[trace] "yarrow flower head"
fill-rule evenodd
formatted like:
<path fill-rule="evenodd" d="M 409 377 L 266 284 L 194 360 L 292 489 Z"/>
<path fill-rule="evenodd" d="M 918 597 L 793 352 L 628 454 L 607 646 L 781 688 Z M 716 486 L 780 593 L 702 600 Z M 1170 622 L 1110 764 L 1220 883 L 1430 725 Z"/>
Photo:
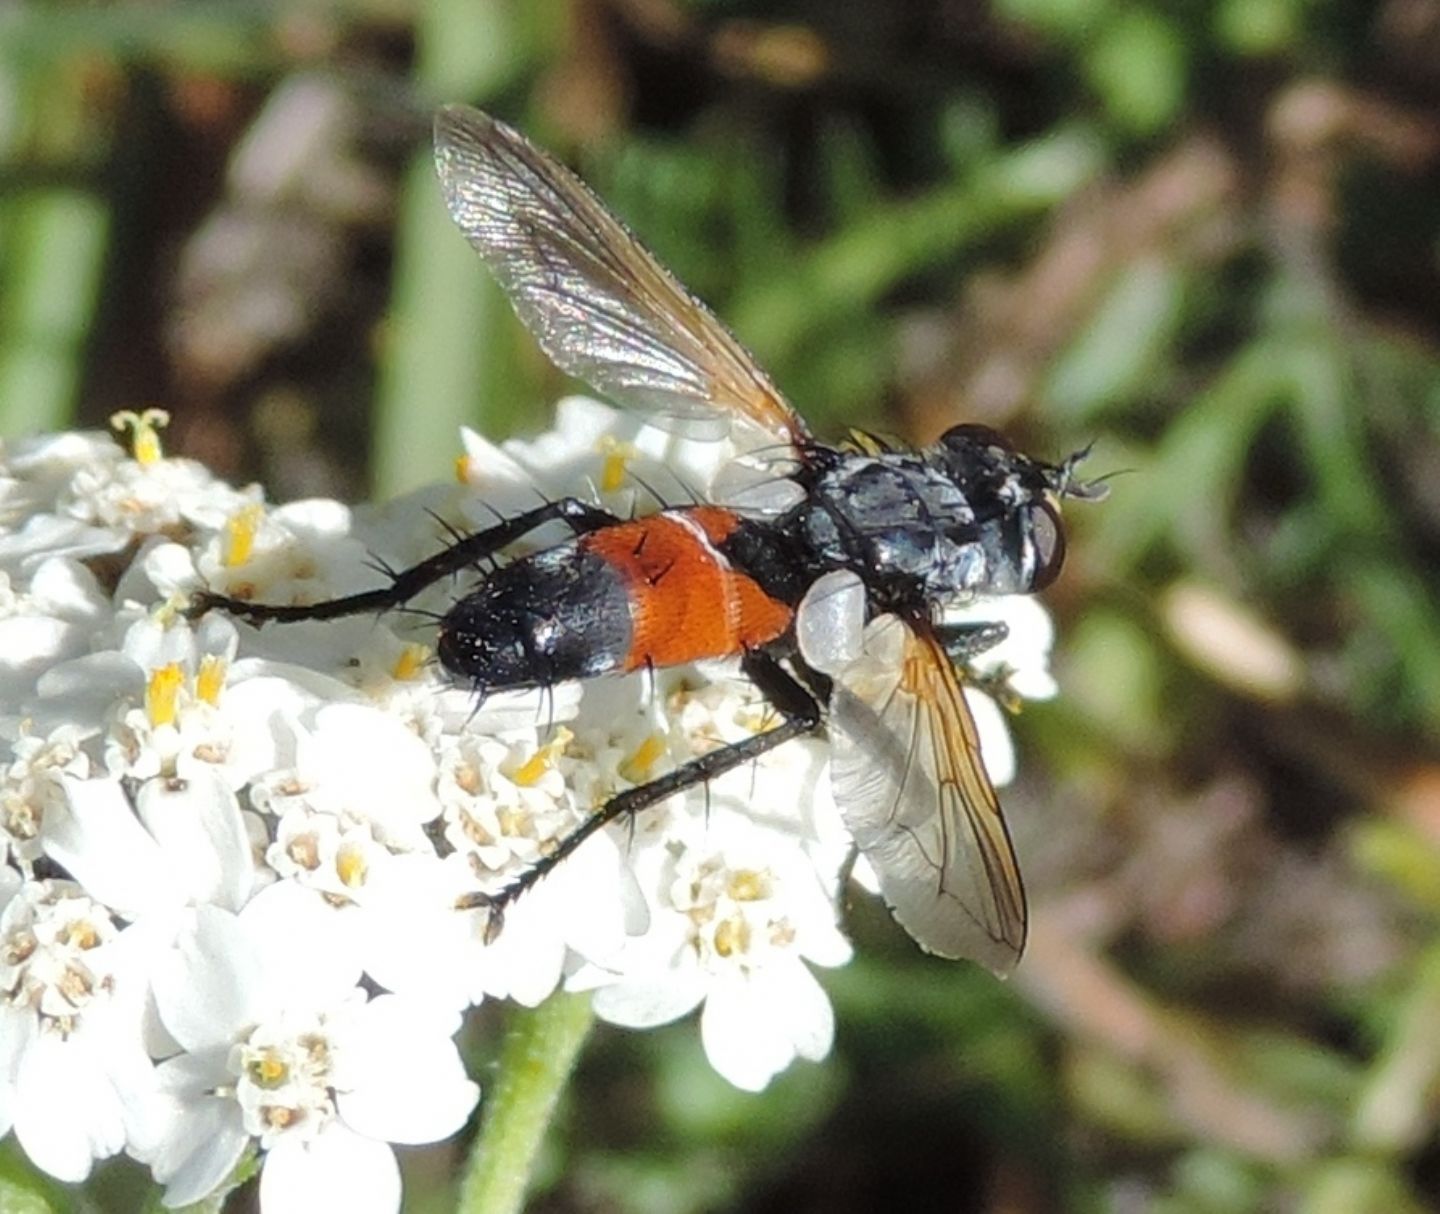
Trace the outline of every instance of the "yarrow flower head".
<path fill-rule="evenodd" d="M 498 447 L 466 431 L 456 479 L 386 506 L 350 509 L 329 501 L 275 507 L 163 452 L 155 411 L 123 417 L 133 454 L 104 434 L 69 434 L 0 447 L 0 1046 L 0 1120 L 38 1167 L 67 1182 L 83 1179 L 95 1160 L 123 1152 L 149 1166 L 173 1207 L 220 1192 L 248 1159 L 259 1163 L 261 1209 L 397 1210 L 401 1196 L 393 1144 L 435 1142 L 462 1129 L 480 1096 L 452 1041 L 466 1009 L 490 998 L 536 1006 L 560 990 L 589 991 L 602 1019 L 641 1030 L 695 1013 L 709 1062 L 737 1087 L 758 1091 L 795 1060 L 825 1057 L 834 1017 L 817 972 L 849 960 L 839 907 L 853 845 L 830 787 L 827 743 L 807 732 L 597 830 L 598 810 L 778 725 L 776 709 L 730 661 L 479 696 L 440 667 L 426 613 L 444 614 L 456 594 L 448 578 L 419 592 L 414 615 L 368 613 L 257 628 L 216 610 L 193 620 L 185 608 L 201 590 L 252 603 L 304 605 L 364 592 L 443 550 L 451 538 L 568 494 L 622 517 L 711 494 L 738 452 L 730 442 L 685 440 L 581 397 L 569 399 L 553 433 Z M 962 603 L 956 621 L 1007 622 L 1009 638 L 976 658 L 971 668 L 1016 695 L 1048 696 L 1049 618 L 1032 598 Z M 992 778 L 1008 780 L 1014 758 L 1002 714 L 983 691 L 967 689 Z M 572 538 L 557 522 L 500 554 L 500 560 Z M 554 868 L 499 916 L 494 903 L 535 867 Z"/>

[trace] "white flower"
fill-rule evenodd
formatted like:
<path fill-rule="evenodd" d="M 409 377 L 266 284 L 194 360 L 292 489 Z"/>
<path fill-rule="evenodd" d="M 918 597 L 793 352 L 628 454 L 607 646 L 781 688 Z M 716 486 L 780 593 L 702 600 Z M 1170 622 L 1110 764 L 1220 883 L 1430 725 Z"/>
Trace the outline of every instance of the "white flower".
<path fill-rule="evenodd" d="M 169 916 L 186 906 L 208 903 L 235 909 L 244 904 L 256 882 L 248 833 L 235 795 L 217 775 L 200 771 L 187 780 L 150 780 L 137 787 L 133 806 L 120 779 L 65 779 L 66 807 L 47 815 L 41 843 L 46 854 L 59 863 L 94 896 L 132 921 L 148 915 Z"/>
<path fill-rule="evenodd" d="M 402 850 L 430 847 L 423 826 L 441 814 L 441 806 L 435 795 L 436 766 L 434 754 L 404 723 L 374 708 L 357 704 L 330 704 L 316 711 L 311 724 L 297 726 L 294 768 L 273 770 L 256 782 L 252 792 L 256 807 L 280 815 L 295 804 L 339 818 L 343 824 L 365 823 L 380 843 Z"/>
<path fill-rule="evenodd" d="M 1026 699 L 1043 700 L 1054 698 L 1058 693 L 1058 687 L 1049 668 L 1049 660 L 1054 641 L 1054 627 L 1050 616 L 1039 599 L 1025 594 L 980 599 L 970 604 L 948 608 L 943 619 L 946 624 L 978 623 L 999 623 L 1005 625 L 1007 634 L 1004 640 L 973 658 L 969 665 L 981 675 L 1005 674 L 1009 690 Z"/>
<path fill-rule="evenodd" d="M 601 1019 L 635 1028 L 671 1022 L 704 1002 L 700 1028 L 708 1058 L 719 1073 L 741 1088 L 758 1091 L 797 1056 L 817 1060 L 829 1053 L 834 1021 L 828 1000 L 805 963 L 833 966 L 847 962 L 851 949 L 836 925 L 834 871 L 826 884 L 797 837 L 761 826 L 734 811 L 714 809 L 701 820 L 676 812 L 662 842 L 648 844 L 636 862 L 643 887 L 653 900 L 651 931 L 631 943 L 620 962 L 618 979 L 595 990 L 594 1005 Z M 607 977 L 592 967 L 577 974 L 576 988 L 605 982 Z"/>
<path fill-rule="evenodd" d="M 796 485 L 746 460 L 743 427 L 723 442 L 699 442 L 577 396 L 561 403 L 555 432 L 497 447 L 467 432 L 460 477 L 381 508 L 312 501 L 274 507 L 160 451 L 154 413 L 133 416 L 135 458 L 104 437 L 76 435 L 0 447 L 0 848 L 0 1119 L 42 1169 L 69 1180 L 121 1148 L 150 1165 L 174 1205 L 199 1200 L 222 1185 L 248 1151 L 263 1152 L 263 1210 L 397 1209 L 400 1187 L 391 1143 L 436 1141 L 462 1125 L 477 1097 L 451 1041 L 463 1010 L 488 998 L 537 1005 L 561 986 L 589 990 L 608 1021 L 643 1028 L 698 1010 L 704 1049 L 717 1070 L 742 1088 L 759 1089 L 793 1060 L 827 1054 L 834 1020 L 814 968 L 844 964 L 850 949 L 838 927 L 839 876 L 851 845 L 831 795 L 823 737 L 796 738 L 664 802 L 598 829 L 505 909 L 502 931 L 486 901 L 552 858 L 618 794 L 777 725 L 778 715 L 731 661 L 494 695 L 480 703 L 435 661 L 433 623 L 483 570 L 440 580 L 409 604 L 415 611 L 257 627 L 217 610 L 192 623 L 182 609 L 200 587 L 259 603 L 302 604 L 385 587 L 387 575 L 442 551 L 449 527 L 471 532 L 566 493 L 624 515 L 734 492 L 765 515 L 794 500 Z M 1032 598 L 975 602 L 948 621 L 1005 622 L 1009 638 L 970 664 L 988 688 L 1048 696 L 1049 618 Z M 842 665 L 865 627 L 864 586 L 815 601 L 801 642 L 817 670 Z M 1004 717 L 991 698 L 969 688 L 990 775 L 1002 783 L 1014 764 Z M 495 560 L 573 538 L 558 521 Z M 79 558 L 116 553 L 102 582 Z M 73 880 L 32 881 L 42 857 Z"/>
<path fill-rule="evenodd" d="M 38 678 L 59 663 L 86 652 L 96 629 L 108 621 L 108 607 L 93 576 L 84 566 L 68 558 L 48 557 L 38 560 L 29 581 L 16 581 L 0 570 L 0 721 L 33 693 Z"/>
<path fill-rule="evenodd" d="M 71 882 L 21 880 L 13 870 L 0 869 L 0 1078 L 0 1131 L 13 1127 L 21 1145 L 36 1166 L 62 1181 L 77 1182 L 87 1177 L 94 1160 L 109 1157 L 122 1149 L 132 1124 L 146 1106 L 154 1079 L 141 1032 L 147 982 L 143 969 L 144 952 L 133 929 L 121 932 L 107 911 Z"/>
<path fill-rule="evenodd" d="M 370 998 L 356 984 L 359 966 L 307 917 L 294 915 L 293 891 L 278 885 L 263 893 L 238 917 L 208 906 L 199 910 L 154 982 L 158 1014 L 184 1052 L 162 1063 L 158 1072 L 165 1105 L 134 1148 L 166 1186 L 166 1203 L 177 1207 L 200 1199 L 220 1185 L 253 1142 L 265 1153 L 259 1197 L 264 1214 L 334 1208 L 364 1212 L 399 1209 L 400 1177 L 390 1144 L 433 1142 L 461 1128 L 478 1098 L 478 1088 L 466 1078 L 452 1039 L 460 1020 L 453 1012 L 391 994 Z"/>
<path fill-rule="evenodd" d="M 80 730 L 74 725 L 61 725 L 44 738 L 26 732 L 10 744 L 12 760 L 0 775 L 0 841 L 12 862 L 28 877 L 33 875 L 33 862 L 41 853 L 40 833 L 47 816 L 63 808 L 66 798 L 63 777 L 67 775 L 83 779 L 89 775 L 90 763 L 88 755 L 81 749 L 83 738 Z"/>

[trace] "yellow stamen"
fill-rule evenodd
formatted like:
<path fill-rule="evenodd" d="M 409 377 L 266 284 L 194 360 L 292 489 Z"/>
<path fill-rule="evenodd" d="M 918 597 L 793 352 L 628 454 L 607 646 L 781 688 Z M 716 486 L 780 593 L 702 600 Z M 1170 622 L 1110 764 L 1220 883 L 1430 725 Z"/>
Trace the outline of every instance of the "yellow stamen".
<path fill-rule="evenodd" d="M 169 424 L 170 414 L 164 409 L 152 407 L 138 412 L 131 410 L 120 410 L 110 416 L 111 427 L 120 432 L 130 431 L 132 455 L 139 464 L 147 467 L 159 461 L 163 456 L 163 450 L 158 431 Z"/>
<path fill-rule="evenodd" d="M 475 795 L 483 785 L 481 773 L 475 765 L 467 761 L 457 765 L 453 777 L 457 786 L 463 791 L 471 795 Z"/>
<path fill-rule="evenodd" d="M 198 699 L 213 706 L 217 706 L 227 677 L 228 667 L 226 660 L 218 655 L 208 654 L 202 657 L 196 679 L 195 691 Z"/>
<path fill-rule="evenodd" d="M 738 952 L 748 951 L 750 941 L 750 927 L 742 916 L 736 915 L 720 923 L 715 929 L 714 940 L 715 951 L 722 957 L 729 957 Z"/>
<path fill-rule="evenodd" d="M 603 457 L 600 481 L 600 487 L 603 492 L 615 492 L 623 485 L 628 473 L 628 464 L 638 453 L 632 444 L 620 442 L 610 435 L 606 435 L 600 440 L 599 449 Z"/>
<path fill-rule="evenodd" d="M 288 857 L 299 866 L 309 871 L 313 871 L 319 866 L 319 850 L 317 838 L 312 834 L 300 834 L 291 839 L 286 848 Z"/>
<path fill-rule="evenodd" d="M 742 902 L 749 902 L 762 900 L 770 895 L 770 882 L 768 873 L 761 871 L 740 869 L 732 872 L 727 883 L 727 891 L 734 900 Z"/>
<path fill-rule="evenodd" d="M 64 936 L 66 943 L 74 947 L 84 950 L 95 947 L 99 942 L 99 937 L 94 927 L 90 922 L 83 920 L 76 920 L 67 924 L 65 929 Z"/>
<path fill-rule="evenodd" d="M 145 702 L 146 712 L 152 727 L 156 728 L 173 724 L 176 718 L 178 697 L 184 678 L 181 666 L 177 663 L 170 663 L 153 671 L 147 685 Z"/>
<path fill-rule="evenodd" d="M 454 463 L 454 469 L 456 480 L 462 484 L 468 484 L 470 479 L 471 462 L 469 455 L 461 454 L 456 457 Z"/>
<path fill-rule="evenodd" d="M 255 1085 L 264 1089 L 274 1089 L 282 1085 L 289 1078 L 289 1069 L 283 1057 L 277 1052 L 268 1050 L 252 1058 L 247 1062 L 246 1069 L 247 1076 Z"/>
<path fill-rule="evenodd" d="M 398 681 L 409 681 L 417 677 L 430 657 L 429 647 L 419 643 L 407 643 L 393 665 L 391 673 L 393 678 Z"/>
<path fill-rule="evenodd" d="M 634 752 L 619 764 L 618 771 L 623 778 L 633 784 L 641 784 L 650 780 L 654 764 L 665 754 L 665 741 L 659 733 L 650 733 Z"/>
<path fill-rule="evenodd" d="M 502 837 L 511 838 L 519 838 L 531 833 L 532 816 L 521 807 L 502 807 L 497 808 L 497 822 Z"/>
<path fill-rule="evenodd" d="M 301 1109 L 283 1106 L 264 1106 L 260 1111 L 262 1120 L 268 1128 L 281 1130 L 287 1129 L 296 1124 L 302 1119 L 303 1115 Z"/>
<path fill-rule="evenodd" d="M 538 783 L 553 766 L 573 738 L 573 732 L 562 727 L 557 729 L 551 741 L 542 746 L 524 763 L 509 776 L 512 782 L 522 787 L 531 787 Z"/>
<path fill-rule="evenodd" d="M 368 865 L 362 850 L 354 846 L 345 846 L 340 849 L 336 859 L 336 869 L 341 882 L 348 888 L 357 888 L 365 883 L 368 873 Z"/>
<path fill-rule="evenodd" d="M 253 503 L 240 509 L 226 520 L 223 563 L 228 568 L 235 568 L 248 562 L 253 552 L 254 542 L 264 517 L 264 507 Z"/>

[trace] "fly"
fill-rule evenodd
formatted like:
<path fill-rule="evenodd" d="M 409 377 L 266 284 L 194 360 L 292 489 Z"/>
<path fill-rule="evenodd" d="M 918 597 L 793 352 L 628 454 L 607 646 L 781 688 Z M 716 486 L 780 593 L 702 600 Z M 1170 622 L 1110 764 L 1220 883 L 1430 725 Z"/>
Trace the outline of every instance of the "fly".
<path fill-rule="evenodd" d="M 573 539 L 491 569 L 440 620 L 437 652 L 444 668 L 480 695 L 717 658 L 734 658 L 778 714 L 773 728 L 692 759 L 664 776 L 618 793 L 507 887 L 472 900 L 489 908 L 489 934 L 500 932 L 505 908 L 606 825 L 711 779 L 797 737 L 829 729 L 834 797 L 894 916 L 924 950 L 1009 972 L 1024 950 L 1028 917 L 1020 872 L 962 688 L 970 661 L 1005 637 L 1004 624 L 945 625 L 944 609 L 986 595 L 1032 594 L 1055 580 L 1066 552 L 1058 504 L 1066 497 L 1099 499 L 1104 487 L 1074 477 L 1083 451 L 1056 465 L 1028 458 L 988 427 L 960 424 L 922 450 L 896 449 L 860 434 L 845 448 L 822 444 L 728 329 L 647 251 L 579 178 L 511 127 L 474 109 L 450 105 L 435 120 L 436 167 L 452 218 L 504 288 L 518 315 L 556 366 L 613 400 L 695 433 L 744 430 L 768 443 L 773 482 L 746 505 L 696 504 L 625 520 L 577 497 L 562 497 L 463 538 L 375 590 L 305 606 L 263 605 L 201 592 L 191 612 L 220 608 L 253 621 L 320 620 L 399 606 L 439 579 L 472 569 L 549 522 L 567 523 Z"/>

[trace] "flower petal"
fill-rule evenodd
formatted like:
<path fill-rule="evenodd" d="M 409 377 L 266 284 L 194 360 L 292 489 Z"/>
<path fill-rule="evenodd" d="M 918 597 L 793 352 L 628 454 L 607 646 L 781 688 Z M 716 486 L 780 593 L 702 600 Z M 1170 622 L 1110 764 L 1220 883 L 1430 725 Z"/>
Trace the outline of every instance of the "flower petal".
<path fill-rule="evenodd" d="M 16 1095 L 15 1135 L 32 1163 L 58 1180 L 75 1183 L 86 1179 L 96 1158 L 107 1158 L 122 1149 L 126 1138 L 122 1106 L 101 1065 L 101 1061 L 85 1043 L 47 1033 L 34 1040 L 20 1063 Z"/>
<path fill-rule="evenodd" d="M 400 1208 L 401 1180 L 394 1154 L 389 1144 L 360 1136 L 339 1122 L 333 1122 L 308 1143 L 285 1138 L 266 1157 L 259 1187 L 261 1209 L 266 1214 L 313 1214 L 317 1211 L 342 1210 L 349 1214 L 390 1214 Z"/>
<path fill-rule="evenodd" d="M 43 844 L 46 854 L 63 866 L 90 896 L 130 919 L 177 904 L 179 900 L 164 853 L 137 819 L 118 779 L 82 780 L 67 776 L 63 782 L 68 802 L 68 813 L 48 814 L 44 823 Z"/>
<path fill-rule="evenodd" d="M 255 876 L 249 841 L 236 797 L 215 771 L 196 769 L 185 781 L 150 780 L 142 787 L 136 800 L 139 816 L 165 854 L 169 870 L 180 874 L 190 901 L 212 903 L 226 909 L 238 910 L 248 897 Z"/>
<path fill-rule="evenodd" d="M 336 1084 L 350 1087 L 337 1097 L 339 1112 L 349 1126 L 367 1136 L 397 1143 L 428 1143 L 447 1137 L 463 1127 L 479 1097 L 479 1087 L 467 1078 L 452 1036 L 459 1026 L 458 1015 L 437 1012 L 420 1001 L 382 994 L 358 1010 L 345 1035 L 343 1054 L 350 1064 L 337 1068 Z"/>
<path fill-rule="evenodd" d="M 266 967 L 258 949 L 235 915 L 217 907 L 201 906 L 177 939 L 174 952 L 156 965 L 153 981 L 157 1009 L 164 1025 L 182 1047 L 193 1052 L 229 1042 L 240 1029 L 257 1020 L 266 980 Z"/>

